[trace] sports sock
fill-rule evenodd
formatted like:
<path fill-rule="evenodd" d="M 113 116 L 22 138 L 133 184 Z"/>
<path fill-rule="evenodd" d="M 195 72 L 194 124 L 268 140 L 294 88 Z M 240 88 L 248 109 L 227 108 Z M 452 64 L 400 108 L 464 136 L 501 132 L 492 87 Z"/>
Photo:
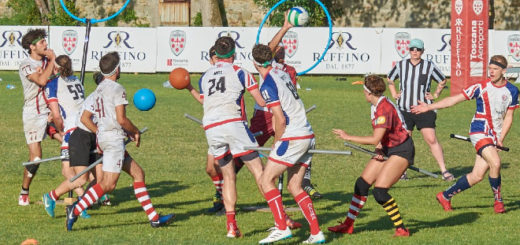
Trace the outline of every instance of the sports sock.
<path fill-rule="evenodd" d="M 211 178 L 218 194 L 222 195 L 222 189 L 224 180 L 223 179 L 223 175 L 221 173 L 216 176 L 212 177 Z"/>
<path fill-rule="evenodd" d="M 318 220 L 314 209 L 313 204 L 311 199 L 305 191 L 302 191 L 301 193 L 296 196 L 294 200 L 297 202 L 301 210 L 310 226 L 310 231 L 312 235 L 317 235 L 320 231 Z"/>
<path fill-rule="evenodd" d="M 382 205 L 385 210 L 393 223 L 395 228 L 402 227 L 400 228 L 405 228 L 398 208 L 397 204 L 393 198 L 389 198 L 391 199 L 389 200 Z"/>
<path fill-rule="evenodd" d="M 20 195 L 29 195 L 29 189 L 28 188 L 26 189 L 23 187 L 22 186 L 20 193 Z"/>
<path fill-rule="evenodd" d="M 363 207 L 367 199 L 367 196 L 363 196 L 355 194 L 354 194 L 352 198 L 347 216 L 345 220 L 345 223 L 352 222 L 350 223 L 354 223 L 355 220 L 359 214 L 359 213 Z"/>
<path fill-rule="evenodd" d="M 281 230 L 285 230 L 287 227 L 285 220 L 285 213 L 283 207 L 281 195 L 278 189 L 275 188 L 265 193 L 265 197 L 273 215 L 275 222 L 277 228 Z"/>
<path fill-rule="evenodd" d="M 311 167 L 312 163 L 311 161 L 305 171 L 304 176 L 304 180 L 308 180 L 310 184 L 311 176 Z"/>
<path fill-rule="evenodd" d="M 501 202 L 503 201 L 501 197 L 501 177 L 499 174 L 498 178 L 494 178 L 488 177 L 489 181 L 492 191 L 493 191 L 495 200 Z"/>
<path fill-rule="evenodd" d="M 144 182 L 134 182 L 134 192 L 137 199 L 143 208 L 148 217 L 149 221 L 154 221 L 158 220 L 159 216 L 155 211 L 149 196 L 147 190 L 146 186 Z"/>
<path fill-rule="evenodd" d="M 91 206 L 103 195 L 104 195 L 104 192 L 99 184 L 97 184 L 92 187 L 88 189 L 75 206 L 74 213 L 74 215 L 79 216 L 81 212 Z"/>
<path fill-rule="evenodd" d="M 59 195 L 58 197 L 55 191 L 56 190 L 51 190 L 53 191 L 49 192 L 49 195 L 51 199 L 55 201 L 59 200 Z"/>
<path fill-rule="evenodd" d="M 463 177 L 462 177 L 454 184 L 445 191 L 444 190 L 443 195 L 446 200 L 450 200 L 453 196 L 471 187 L 468 182 L 467 177 L 465 174 Z"/>
<path fill-rule="evenodd" d="M 230 212 L 226 212 L 227 224 L 227 230 L 236 230 L 238 228 L 236 222 L 235 215 L 235 211 L 228 211 Z"/>

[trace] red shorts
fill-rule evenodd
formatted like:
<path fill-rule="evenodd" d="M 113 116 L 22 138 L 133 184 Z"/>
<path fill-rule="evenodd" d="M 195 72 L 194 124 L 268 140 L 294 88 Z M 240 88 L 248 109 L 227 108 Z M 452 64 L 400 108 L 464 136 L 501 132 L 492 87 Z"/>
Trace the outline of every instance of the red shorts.
<path fill-rule="evenodd" d="M 255 137 L 259 145 L 262 146 L 268 141 L 271 136 L 274 136 L 275 133 L 272 126 L 272 113 L 266 111 L 260 110 L 255 110 L 252 118 L 251 119 L 251 124 L 250 131 L 254 134 L 261 131 L 263 134 L 259 136 Z"/>

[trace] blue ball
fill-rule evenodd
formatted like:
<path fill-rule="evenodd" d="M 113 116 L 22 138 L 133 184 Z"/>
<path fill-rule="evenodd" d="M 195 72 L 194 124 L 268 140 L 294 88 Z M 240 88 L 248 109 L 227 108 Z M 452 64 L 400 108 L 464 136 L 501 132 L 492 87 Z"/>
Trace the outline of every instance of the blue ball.
<path fill-rule="evenodd" d="M 142 111 L 147 111 L 153 108 L 156 102 L 156 98 L 155 95 L 152 90 L 145 88 L 139 90 L 135 93 L 133 98 L 133 102 L 136 108 Z"/>

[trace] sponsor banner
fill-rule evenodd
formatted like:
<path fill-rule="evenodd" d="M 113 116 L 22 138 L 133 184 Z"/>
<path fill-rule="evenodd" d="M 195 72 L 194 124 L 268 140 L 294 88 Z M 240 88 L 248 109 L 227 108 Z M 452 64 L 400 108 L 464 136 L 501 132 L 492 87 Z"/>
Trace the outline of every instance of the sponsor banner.
<path fill-rule="evenodd" d="M 78 72 L 81 71 L 81 63 L 83 55 L 83 50 L 85 37 L 86 27 L 62 26 L 52 26 L 50 29 L 50 33 L 48 38 L 50 47 L 54 50 L 56 56 L 63 55 L 67 55 L 71 58 L 73 70 Z M 92 30 L 91 33 L 91 40 L 96 40 L 92 35 Z M 92 70 L 86 69 L 90 72 Z"/>
<path fill-rule="evenodd" d="M 520 31 L 493 31 L 492 39 L 490 38 L 493 45 L 490 45 L 490 55 L 502 55 L 507 58 L 509 66 L 518 67 L 520 66 Z"/>
<path fill-rule="evenodd" d="M 0 70 L 18 70 L 20 64 L 24 59 L 28 57 L 28 53 L 22 47 L 22 37 L 29 29 L 42 28 L 47 31 L 47 26 L 0 26 Z"/>
<path fill-rule="evenodd" d="M 450 53 L 451 49 L 450 42 L 451 37 L 449 29 L 411 29 L 385 28 L 379 36 L 381 43 L 381 58 L 381 69 L 373 72 L 383 74 L 388 74 L 395 63 L 403 59 L 409 59 L 409 44 L 411 39 L 421 39 L 424 43 L 424 52 L 422 56 L 423 59 L 433 61 L 446 76 L 450 76 Z"/>

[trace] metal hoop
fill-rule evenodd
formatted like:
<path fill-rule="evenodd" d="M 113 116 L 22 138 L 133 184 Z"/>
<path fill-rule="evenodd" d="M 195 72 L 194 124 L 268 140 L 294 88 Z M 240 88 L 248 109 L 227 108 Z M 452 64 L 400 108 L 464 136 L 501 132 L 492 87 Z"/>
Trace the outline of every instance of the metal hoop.
<path fill-rule="evenodd" d="M 101 22 L 104 22 L 114 18 L 118 15 L 126 8 L 130 1 L 131 0 L 127 0 L 120 10 L 117 11 L 117 12 L 110 16 L 99 20 L 95 19 L 90 19 L 90 22 L 93 24 Z M 63 0 L 60 0 L 60 3 L 65 12 L 72 18 L 83 23 L 86 23 L 87 18 L 80 18 L 71 13 L 67 8 L 64 3 Z"/>

